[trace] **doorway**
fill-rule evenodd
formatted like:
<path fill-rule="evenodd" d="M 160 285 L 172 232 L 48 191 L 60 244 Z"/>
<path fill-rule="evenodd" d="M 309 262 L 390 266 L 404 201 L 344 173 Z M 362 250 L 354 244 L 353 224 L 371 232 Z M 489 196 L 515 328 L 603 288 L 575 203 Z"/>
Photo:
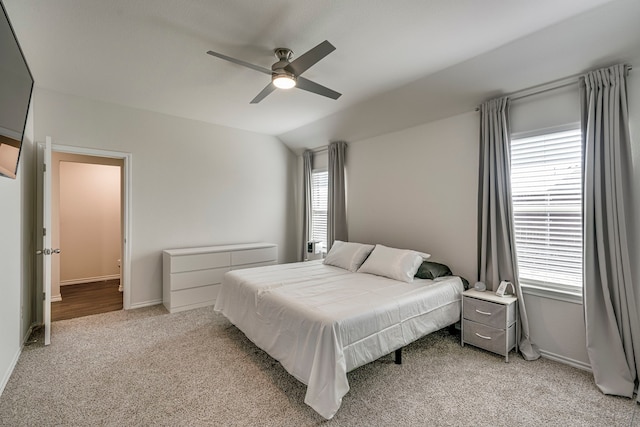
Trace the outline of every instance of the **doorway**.
<path fill-rule="evenodd" d="M 106 158 L 53 151 L 52 156 L 52 246 L 62 249 L 59 256 L 53 259 L 51 292 L 52 300 L 52 321 L 61 320 L 123 309 L 123 302 L 120 272 L 122 241 L 122 177 L 123 159 Z"/>
<path fill-rule="evenodd" d="M 122 160 L 121 171 L 121 244 L 120 283 L 123 294 L 123 309 L 131 309 L 131 288 L 130 284 L 131 246 L 131 166 L 132 154 L 128 153 L 53 144 L 51 137 L 47 136 L 44 142 L 37 144 L 36 191 L 36 207 L 35 230 L 42 231 L 34 234 L 36 251 L 35 256 L 39 259 L 36 263 L 36 290 L 35 295 L 43 295 L 42 299 L 36 297 L 34 302 L 38 319 L 44 325 L 44 344 L 49 345 L 51 341 L 51 317 L 52 265 L 62 250 L 53 246 L 52 237 L 53 226 L 52 219 L 52 170 L 55 165 L 52 161 L 52 153 L 65 153 L 91 156 L 106 159 L 118 159 Z"/>

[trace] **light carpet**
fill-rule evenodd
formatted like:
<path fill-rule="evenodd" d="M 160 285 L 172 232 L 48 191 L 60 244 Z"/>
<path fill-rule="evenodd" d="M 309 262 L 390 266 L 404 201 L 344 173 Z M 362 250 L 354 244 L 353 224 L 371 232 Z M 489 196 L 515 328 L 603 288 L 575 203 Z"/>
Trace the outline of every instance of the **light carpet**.
<path fill-rule="evenodd" d="M 347 376 L 351 387 L 334 419 L 326 421 L 304 403 L 305 386 L 288 374 L 277 362 L 255 346 L 237 329 L 210 307 L 170 315 L 161 305 L 137 310 L 113 312 L 53 323 L 52 344 L 46 347 L 38 343 L 25 347 L 0 400 L 0 426 L 392 426 L 631 426 L 640 425 L 640 418 L 635 400 L 603 395 L 597 388 L 590 373 L 546 359 L 528 362 L 511 352 L 510 363 L 498 356 L 470 346 L 460 347 L 458 336 L 443 329 L 404 348 L 402 365 L 395 365 L 391 354 L 351 372 Z"/>

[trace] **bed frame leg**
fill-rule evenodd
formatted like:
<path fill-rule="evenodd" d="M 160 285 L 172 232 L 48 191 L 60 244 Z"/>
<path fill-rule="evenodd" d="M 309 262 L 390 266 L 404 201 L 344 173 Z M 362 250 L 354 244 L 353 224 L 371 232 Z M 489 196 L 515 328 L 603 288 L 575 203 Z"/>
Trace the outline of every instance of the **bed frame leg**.
<path fill-rule="evenodd" d="M 395 364 L 402 364 L 402 348 L 398 348 L 400 349 L 395 350 Z"/>

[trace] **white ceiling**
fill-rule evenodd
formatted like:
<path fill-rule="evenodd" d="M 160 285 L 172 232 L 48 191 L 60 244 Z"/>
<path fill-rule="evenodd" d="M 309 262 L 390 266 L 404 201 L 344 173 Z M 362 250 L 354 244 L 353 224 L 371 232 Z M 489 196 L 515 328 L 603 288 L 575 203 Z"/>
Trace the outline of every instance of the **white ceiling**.
<path fill-rule="evenodd" d="M 359 0 L 328 1 L 306 0 L 107 0 L 3 0 L 38 87 L 90 98 L 276 136 L 295 149 L 319 145 L 335 138 L 354 139 L 426 121 L 430 118 L 465 108 L 490 93 L 512 90 L 562 77 L 573 74 L 609 55 L 610 45 L 593 54 L 587 49 L 572 49 L 578 43 L 577 34 L 561 26 L 572 21 L 577 31 L 587 31 L 601 11 L 611 10 L 635 24 L 640 13 L 638 0 L 407 0 L 385 1 Z M 285 46 L 300 55 L 326 39 L 338 49 L 304 73 L 304 77 L 344 94 L 336 101 L 300 90 L 275 91 L 259 104 L 248 103 L 269 82 L 268 76 L 205 54 L 210 49 L 267 68 L 276 61 L 272 49 Z M 558 65 L 551 61 L 533 74 L 515 64 L 522 58 L 537 58 L 544 49 L 556 54 Z M 606 26 L 608 34 L 621 26 L 599 18 L 596 26 Z M 640 36 L 635 29 L 633 43 L 622 43 L 624 50 L 636 49 Z M 469 72 L 481 73 L 485 82 L 469 80 Z M 382 114 L 390 118 L 383 129 L 375 118 Z M 440 105 L 424 102 L 437 97 Z M 415 110 L 423 109 L 425 113 L 416 117 Z"/>

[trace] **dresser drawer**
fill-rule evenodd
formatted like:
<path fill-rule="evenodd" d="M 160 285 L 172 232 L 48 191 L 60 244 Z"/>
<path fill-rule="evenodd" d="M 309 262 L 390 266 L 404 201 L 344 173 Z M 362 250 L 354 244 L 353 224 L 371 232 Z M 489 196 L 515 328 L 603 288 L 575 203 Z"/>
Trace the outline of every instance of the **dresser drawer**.
<path fill-rule="evenodd" d="M 170 257 L 170 271 L 174 273 L 197 270 L 228 266 L 230 263 L 230 252 L 225 252 L 219 253 L 213 252 L 211 253 L 206 253 L 184 256 L 174 256 Z"/>
<path fill-rule="evenodd" d="M 268 262 L 251 264 L 247 264 L 235 266 L 231 267 L 231 270 L 239 270 L 252 268 L 259 267 L 267 266 L 271 265 L 275 265 L 276 263 L 275 261 L 272 261 Z"/>
<path fill-rule="evenodd" d="M 172 290 L 179 290 L 217 284 L 221 284 L 223 276 L 230 269 L 227 267 L 212 269 L 198 270 L 171 274 L 171 278 Z"/>
<path fill-rule="evenodd" d="M 515 325 L 511 325 L 507 330 L 492 327 L 465 319 L 463 321 L 463 338 L 464 342 L 489 351 L 502 355 L 506 355 L 515 345 L 515 335 L 516 330 Z"/>
<path fill-rule="evenodd" d="M 515 319 L 514 315 L 510 321 L 506 321 L 509 317 L 510 306 L 477 299 L 469 297 L 465 297 L 464 302 L 463 318 L 487 325 L 496 328 L 505 328 L 507 324 L 512 323 Z"/>
<path fill-rule="evenodd" d="M 182 311 L 185 308 L 195 308 L 201 306 L 212 305 L 215 300 L 222 285 L 218 284 L 195 288 L 173 291 L 171 293 L 170 307 L 167 307 L 170 312 Z"/>
<path fill-rule="evenodd" d="M 231 265 L 235 267 L 247 264 L 256 264 L 270 262 L 275 262 L 277 259 L 277 247 L 266 247 L 268 248 L 263 248 L 231 252 Z"/>

